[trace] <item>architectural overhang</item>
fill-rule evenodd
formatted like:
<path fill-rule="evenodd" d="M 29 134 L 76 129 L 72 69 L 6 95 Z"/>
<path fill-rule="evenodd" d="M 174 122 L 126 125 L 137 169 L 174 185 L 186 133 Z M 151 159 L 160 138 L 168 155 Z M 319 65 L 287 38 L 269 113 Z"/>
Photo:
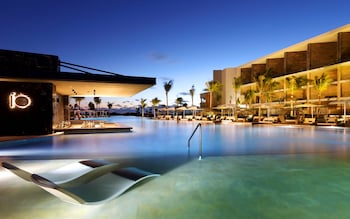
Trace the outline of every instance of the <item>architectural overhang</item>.
<path fill-rule="evenodd" d="M 138 77 L 118 75 L 111 75 L 93 74 L 79 73 L 63 72 L 42 74 L 44 73 L 36 74 L 35 73 L 24 75 L 18 75 L 9 73 L 7 74 L 2 72 L 0 76 L 0 81 L 29 82 L 52 83 L 55 87 L 55 92 L 60 95 L 77 96 L 97 96 L 104 97 L 102 96 L 115 97 L 128 97 L 136 94 L 156 84 L 156 79 L 147 77 Z"/>
<path fill-rule="evenodd" d="M 54 92 L 59 95 L 78 96 L 92 96 L 125 97 L 129 97 L 150 87 L 156 84 L 156 79 L 149 77 L 126 76 L 106 71 L 93 68 L 60 61 L 59 57 L 55 55 L 42 54 L 7 50 L 0 50 L 0 81 L 26 82 L 45 83 L 52 83 L 54 86 Z M 72 72 L 61 71 L 61 68 L 67 69 Z"/>
<path fill-rule="evenodd" d="M 348 24 L 320 35 L 317 36 L 306 40 L 288 47 L 278 51 L 262 57 L 249 62 L 242 65 L 238 66 L 238 68 L 247 68 L 251 67 L 252 64 L 265 64 L 267 59 L 279 58 L 283 58 L 285 53 L 288 52 L 306 51 L 308 47 L 309 44 L 315 43 L 336 42 L 338 37 L 338 33 L 341 32 L 349 32 L 350 30 L 350 24 Z"/>

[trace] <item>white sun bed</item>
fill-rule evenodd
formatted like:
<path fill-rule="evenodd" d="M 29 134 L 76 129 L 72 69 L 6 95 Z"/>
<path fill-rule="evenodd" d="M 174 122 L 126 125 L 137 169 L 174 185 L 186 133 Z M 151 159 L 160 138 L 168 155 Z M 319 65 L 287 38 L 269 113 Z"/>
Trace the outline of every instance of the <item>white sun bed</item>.
<path fill-rule="evenodd" d="M 102 160 L 85 160 L 73 163 L 72 163 L 50 171 L 35 173 L 57 184 L 62 184 L 76 179 L 83 176 L 86 181 L 90 178 L 95 178 L 103 174 L 111 171 L 117 169 L 118 164 L 109 162 Z M 31 181 L 30 175 L 32 174 L 14 165 L 7 162 L 2 162 L 2 166 L 15 174 L 23 179 L 27 181 Z"/>
<path fill-rule="evenodd" d="M 71 177 L 71 180 L 59 180 L 64 183 L 58 183 L 38 174 L 33 174 L 19 168 L 7 162 L 3 162 L 1 165 L 23 179 L 31 182 L 62 200 L 70 203 L 91 205 L 94 204 L 100 204 L 119 196 L 136 184 L 141 181 L 151 177 L 159 176 L 159 174 L 155 174 L 133 167 L 129 167 L 110 170 L 106 166 L 94 167 L 98 169 L 80 175 L 79 177 Z M 51 171 L 49 175 L 50 177 L 54 176 Z"/>

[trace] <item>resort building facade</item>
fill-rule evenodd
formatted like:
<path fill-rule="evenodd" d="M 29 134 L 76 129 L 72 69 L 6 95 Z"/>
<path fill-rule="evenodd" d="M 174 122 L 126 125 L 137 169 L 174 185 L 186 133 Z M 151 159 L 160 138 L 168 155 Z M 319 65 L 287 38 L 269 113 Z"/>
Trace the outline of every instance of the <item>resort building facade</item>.
<path fill-rule="evenodd" d="M 271 109 L 275 108 L 276 114 L 280 114 L 283 111 L 289 111 L 283 106 L 288 106 L 291 102 L 295 106 L 303 104 L 310 104 L 318 105 L 318 111 L 322 114 L 336 114 L 340 115 L 346 112 L 345 106 L 347 101 L 350 100 L 350 24 L 338 28 L 333 30 L 257 59 L 233 68 L 228 68 L 213 71 L 213 81 L 219 81 L 222 85 L 222 89 L 220 93 L 220 97 L 217 102 L 213 101 L 213 106 L 224 105 L 238 105 L 243 103 L 247 104 L 249 100 L 245 99 L 245 94 L 251 90 L 258 91 L 256 75 L 263 74 L 268 71 L 271 78 L 277 85 L 271 92 L 268 98 L 264 98 L 259 103 L 259 95 L 255 95 L 255 97 L 251 103 L 252 107 L 263 104 L 268 105 Z M 322 76 L 323 73 L 329 78 L 331 82 L 321 94 L 316 90 L 313 84 L 313 80 Z M 291 90 L 287 80 L 291 78 L 304 77 L 308 82 L 299 89 Z M 234 90 L 234 83 L 237 78 L 241 79 L 241 83 L 238 90 Z M 302 109 L 306 113 L 310 113 L 310 109 L 306 107 Z"/>

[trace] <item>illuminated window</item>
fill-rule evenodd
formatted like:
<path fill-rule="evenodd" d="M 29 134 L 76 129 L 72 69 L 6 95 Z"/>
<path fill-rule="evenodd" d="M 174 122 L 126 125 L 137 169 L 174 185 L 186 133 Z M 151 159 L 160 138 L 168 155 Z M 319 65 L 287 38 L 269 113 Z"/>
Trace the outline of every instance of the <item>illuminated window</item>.
<path fill-rule="evenodd" d="M 12 109 L 18 108 L 23 109 L 28 108 L 31 104 L 32 102 L 30 97 L 26 95 L 21 93 L 17 94 L 16 92 L 11 92 L 9 96 L 9 107 Z"/>

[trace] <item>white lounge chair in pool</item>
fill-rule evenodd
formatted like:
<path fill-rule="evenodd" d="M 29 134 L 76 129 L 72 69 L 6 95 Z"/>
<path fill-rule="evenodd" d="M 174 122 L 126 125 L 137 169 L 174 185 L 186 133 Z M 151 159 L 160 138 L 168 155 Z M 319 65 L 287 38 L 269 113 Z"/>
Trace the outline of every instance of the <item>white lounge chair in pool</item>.
<path fill-rule="evenodd" d="M 39 174 L 32 174 L 8 163 L 2 163 L 3 166 L 22 178 L 33 183 L 38 186 L 64 201 L 76 204 L 84 204 L 89 205 L 96 204 L 100 204 L 119 196 L 139 182 L 151 177 L 159 176 L 159 174 L 155 174 L 133 167 L 122 168 L 109 171 L 102 170 L 103 174 L 101 174 L 96 171 L 92 174 L 84 174 L 69 181 L 64 181 L 64 183 L 57 183 Z"/>
<path fill-rule="evenodd" d="M 102 160 L 85 160 L 63 166 L 59 168 L 50 171 L 35 173 L 48 179 L 56 184 L 60 184 L 68 182 L 73 180 L 77 180 L 80 177 L 84 176 L 83 179 L 87 180 L 91 178 L 95 178 L 106 173 L 111 171 L 117 169 L 118 164 L 109 162 Z M 30 177 L 32 173 L 30 173 L 14 165 L 7 162 L 2 162 L 2 166 L 15 174 L 23 179 L 27 181 L 32 181 Z"/>

